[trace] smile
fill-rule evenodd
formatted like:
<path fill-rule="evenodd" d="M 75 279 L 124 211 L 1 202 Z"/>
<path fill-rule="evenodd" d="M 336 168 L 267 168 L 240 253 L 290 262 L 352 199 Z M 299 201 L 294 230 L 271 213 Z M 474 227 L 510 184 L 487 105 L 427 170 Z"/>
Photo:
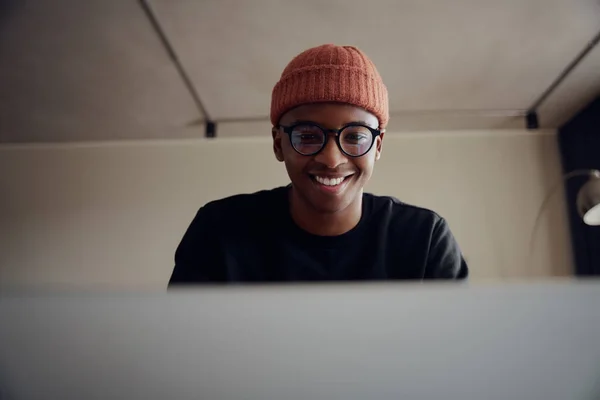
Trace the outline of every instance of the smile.
<path fill-rule="evenodd" d="M 315 185 L 317 185 L 317 188 L 323 192 L 330 194 L 339 194 L 343 192 L 348 184 L 351 180 L 354 174 L 344 176 L 326 176 L 310 175 Z"/>
<path fill-rule="evenodd" d="M 314 176 L 314 179 L 319 183 L 326 186 L 336 186 L 341 184 L 347 177 L 342 177 L 332 178 L 326 177 Z"/>

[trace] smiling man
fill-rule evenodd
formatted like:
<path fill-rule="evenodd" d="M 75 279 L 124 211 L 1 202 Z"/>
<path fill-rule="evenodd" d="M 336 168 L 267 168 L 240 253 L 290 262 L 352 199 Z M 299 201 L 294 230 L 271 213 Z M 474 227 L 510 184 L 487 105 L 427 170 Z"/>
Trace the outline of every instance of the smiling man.
<path fill-rule="evenodd" d="M 445 220 L 432 211 L 403 203 L 391 197 L 377 196 L 362 192 L 381 154 L 385 129 L 389 117 L 387 90 L 373 62 L 356 47 L 324 45 L 307 50 L 294 58 L 284 70 L 272 93 L 271 116 L 274 155 L 285 164 L 291 183 L 286 187 L 235 196 L 211 202 L 200 209 L 185 234 L 175 254 L 175 266 L 169 285 L 185 283 L 384 280 L 465 279 L 469 270 Z"/>

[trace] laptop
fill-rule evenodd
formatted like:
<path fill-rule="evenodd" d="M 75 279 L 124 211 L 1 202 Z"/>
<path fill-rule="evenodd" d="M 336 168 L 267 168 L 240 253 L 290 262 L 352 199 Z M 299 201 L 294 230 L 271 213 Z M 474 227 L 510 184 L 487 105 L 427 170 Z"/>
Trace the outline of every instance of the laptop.
<path fill-rule="evenodd" d="M 471 399 L 584 400 L 600 398 L 600 282 L 574 281 L 558 282 L 480 285 L 448 283 L 416 284 L 382 283 L 201 287 L 172 290 L 165 293 L 5 294 L 0 299 L 0 399 L 32 400 L 37 399 L 284 399 L 288 400 L 323 399 Z"/>

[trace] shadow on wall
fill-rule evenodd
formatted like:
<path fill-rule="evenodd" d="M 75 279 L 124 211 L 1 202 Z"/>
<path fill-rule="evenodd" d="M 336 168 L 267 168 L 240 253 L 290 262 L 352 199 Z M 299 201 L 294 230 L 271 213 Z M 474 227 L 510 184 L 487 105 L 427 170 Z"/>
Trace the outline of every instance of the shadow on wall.
<path fill-rule="evenodd" d="M 537 152 L 545 170 L 553 169 L 554 174 L 541 174 L 539 178 L 546 190 L 546 194 L 551 196 L 549 203 L 543 211 L 541 223 L 537 230 L 533 231 L 535 222 L 532 222 L 531 228 L 534 235 L 533 240 L 533 247 L 528 249 L 530 252 L 529 257 L 534 265 L 541 260 L 562 260 L 562 262 L 553 263 L 549 263 L 552 267 L 551 272 L 552 276 L 563 276 L 572 275 L 574 272 L 571 267 L 573 258 L 571 246 L 565 246 L 565 242 L 568 241 L 568 234 L 566 231 L 568 224 L 566 212 L 558 212 L 557 206 L 562 203 L 564 196 L 564 191 L 561 185 L 562 180 L 561 176 L 562 172 L 560 165 L 556 164 L 554 157 L 550 157 L 556 150 L 555 143 L 545 142 L 538 142 Z M 545 255 L 540 253 L 540 242 L 547 241 L 547 248 L 550 254 Z"/>

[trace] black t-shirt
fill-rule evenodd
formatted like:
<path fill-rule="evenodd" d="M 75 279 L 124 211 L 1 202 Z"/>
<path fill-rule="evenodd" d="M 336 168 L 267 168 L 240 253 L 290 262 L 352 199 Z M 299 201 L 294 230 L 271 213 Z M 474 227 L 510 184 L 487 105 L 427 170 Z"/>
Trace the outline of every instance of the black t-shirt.
<path fill-rule="evenodd" d="M 221 282 L 347 281 L 362 280 L 388 280 L 463 279 L 468 276 L 468 269 L 460 250 L 444 219 L 432 211 L 405 204 L 391 197 L 363 194 L 361 221 L 353 229 L 339 236 L 317 236 L 304 231 L 295 224 L 289 211 L 288 186 L 249 194 L 238 195 L 211 202 L 200 209 L 185 234 L 175 253 L 175 266 L 169 284 Z"/>

